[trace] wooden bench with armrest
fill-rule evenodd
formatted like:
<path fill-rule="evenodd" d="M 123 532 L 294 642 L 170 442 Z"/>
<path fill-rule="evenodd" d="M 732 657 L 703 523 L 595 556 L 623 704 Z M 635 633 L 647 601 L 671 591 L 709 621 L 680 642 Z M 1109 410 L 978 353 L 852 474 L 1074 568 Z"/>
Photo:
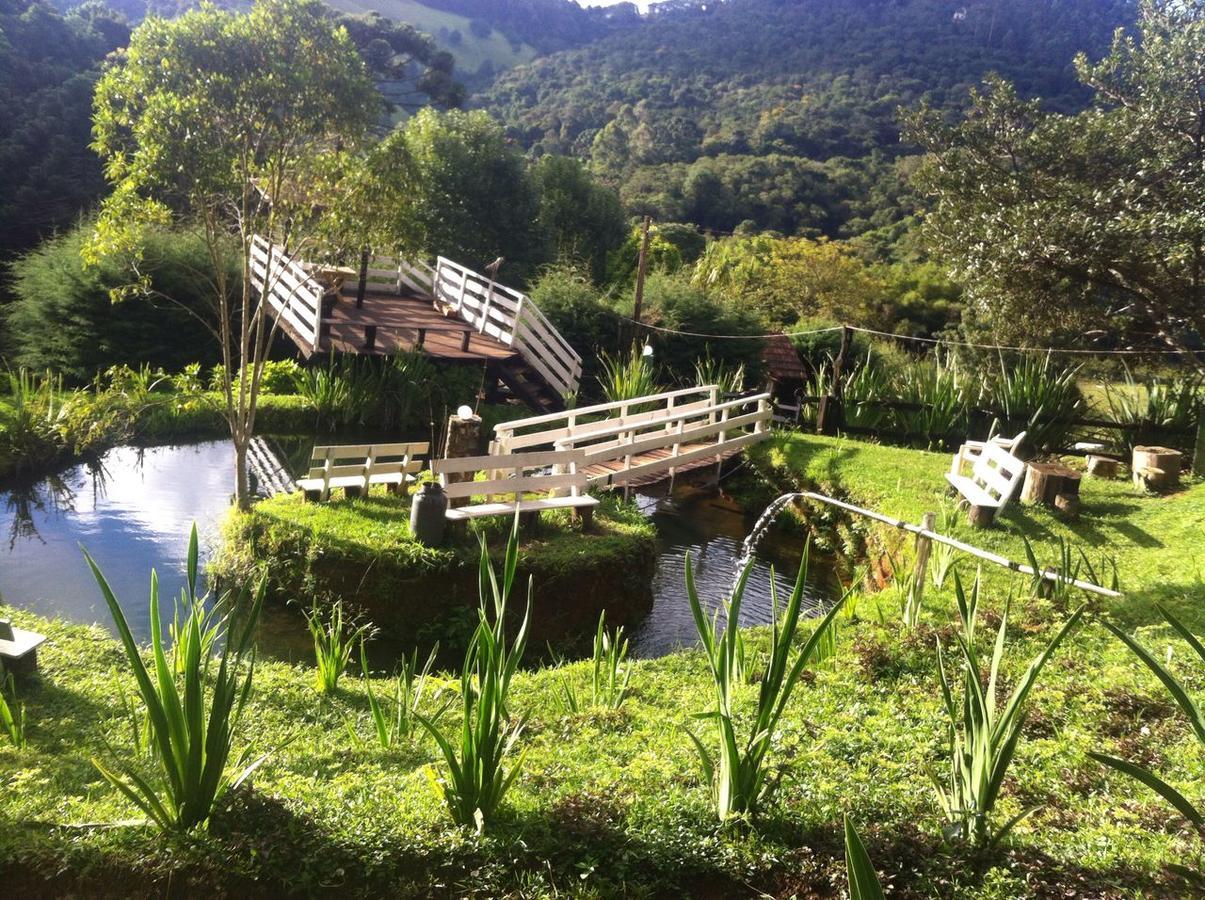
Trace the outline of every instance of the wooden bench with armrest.
<path fill-rule="evenodd" d="M 449 522 L 462 522 L 481 517 L 519 514 L 534 519 L 544 510 L 570 509 L 586 528 L 590 528 L 594 509 L 600 502 L 587 494 L 588 477 L 583 470 L 585 450 L 568 450 L 457 458 L 431 461 L 431 469 L 438 477 L 450 500 L 486 496 L 486 502 L 450 507 L 445 515 Z M 486 480 L 472 480 L 480 471 L 486 474 Z M 507 499 L 492 499 L 504 494 Z"/>
<path fill-rule="evenodd" d="M 1026 470 L 1026 464 L 995 443 L 987 442 L 975 460 L 971 475 L 965 476 L 951 472 L 945 475 L 948 482 L 969 504 L 969 522 L 976 527 L 985 527 L 991 524 L 995 517 L 1013 498 Z"/>
<path fill-rule="evenodd" d="M 410 442 L 331 446 L 314 446 L 310 469 L 306 477 L 296 480 L 296 486 L 306 493 L 306 499 L 328 500 L 332 489 L 342 488 L 347 496 L 358 496 L 367 494 L 371 485 L 382 484 L 392 493 L 398 493 L 404 484 L 412 482 L 423 467 L 420 457 L 428 453 L 428 442 Z"/>

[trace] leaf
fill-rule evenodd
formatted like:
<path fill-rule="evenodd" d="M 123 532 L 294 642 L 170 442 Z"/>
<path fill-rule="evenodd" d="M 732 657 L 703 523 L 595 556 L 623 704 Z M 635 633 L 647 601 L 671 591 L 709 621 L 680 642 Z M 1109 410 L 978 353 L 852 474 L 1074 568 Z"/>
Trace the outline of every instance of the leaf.
<path fill-rule="evenodd" d="M 1147 769 L 1137 764 L 1109 755 L 1089 750 L 1088 755 L 1099 762 L 1112 768 L 1138 781 L 1160 795 L 1191 823 L 1199 828 L 1205 825 L 1205 815 L 1172 786 Z"/>
<path fill-rule="evenodd" d="M 883 900 L 884 894 L 880 883 L 867 851 L 847 814 L 844 821 L 846 866 L 849 885 L 850 900 Z"/>

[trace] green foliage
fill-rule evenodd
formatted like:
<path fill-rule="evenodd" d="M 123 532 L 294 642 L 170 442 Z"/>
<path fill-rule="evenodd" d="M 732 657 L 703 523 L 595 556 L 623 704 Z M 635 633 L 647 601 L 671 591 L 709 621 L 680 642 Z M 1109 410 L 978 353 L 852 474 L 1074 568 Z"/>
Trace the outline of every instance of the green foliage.
<path fill-rule="evenodd" d="M 97 372 L 115 365 L 145 365 L 176 370 L 196 360 L 207 366 L 218 360 L 217 351 L 203 322 L 212 299 L 212 263 L 202 235 L 194 230 L 152 229 L 145 235 L 140 273 L 146 279 L 147 295 L 134 301 L 114 305 L 111 293 L 137 277 L 123 260 L 108 257 L 95 266 L 85 266 L 80 254 L 91 237 L 93 225 L 89 221 L 46 241 L 16 261 L 12 267 L 14 301 L 6 312 L 10 360 L 17 365 L 37 369 L 52 369 L 77 383 L 89 381 Z M 240 274 L 235 259 L 227 259 L 226 283 L 236 291 Z"/>
<path fill-rule="evenodd" d="M 418 716 L 419 721 L 438 743 L 447 771 L 438 782 L 454 823 L 463 826 L 473 825 L 480 834 L 492 823 L 504 797 L 523 765 L 522 756 L 512 762 L 513 748 L 522 731 L 523 721 L 512 721 L 507 708 L 511 683 L 524 653 L 531 610 L 531 587 L 529 582 L 527 607 L 516 635 L 507 639 L 505 617 L 518 563 L 519 518 L 516 514 L 499 579 L 491 562 L 485 542 L 481 542 L 479 573 L 479 622 L 463 663 L 460 688 L 462 708 L 459 748 L 428 717 Z"/>
<path fill-rule="evenodd" d="M 734 366 L 716 360 L 711 356 L 709 347 L 706 354 L 695 363 L 695 384 L 702 386 L 714 384 L 718 386 L 720 394 L 732 394 L 739 393 L 744 390 L 747 381 L 743 362 Z"/>
<path fill-rule="evenodd" d="M 306 624 L 311 636 L 315 658 L 315 687 L 319 694 L 330 694 L 334 693 L 356 647 L 369 637 L 373 629 L 371 623 L 355 624 L 344 620 L 343 602 L 339 599 L 327 607 L 319 607 L 317 603 L 304 613 Z"/>
<path fill-rule="evenodd" d="M 641 346 L 633 344 L 626 355 L 612 357 L 604 353 L 600 355 L 602 370 L 598 377 L 598 383 L 607 402 L 616 402 L 635 399 L 657 393 L 661 390 L 657 370 L 651 358 L 645 355 Z"/>
<path fill-rule="evenodd" d="M 1103 625 L 1120 641 L 1158 678 L 1177 705 L 1188 719 L 1192 731 L 1201 747 L 1205 749 L 1205 714 L 1191 696 L 1183 683 L 1161 662 L 1134 637 L 1110 622 L 1102 621 Z M 1090 752 L 1090 756 L 1139 782 L 1159 795 L 1192 825 L 1205 834 L 1205 810 L 1200 809 L 1166 781 L 1142 765 L 1100 752 Z M 1205 645 L 1177 618 L 1165 608 L 1159 607 L 1160 614 L 1196 655 L 1205 665 Z M 1195 875 L 1200 880 L 1201 872 Z"/>
<path fill-rule="evenodd" d="M 411 741 L 418 732 L 419 712 L 438 650 L 438 645 L 432 648 L 424 664 L 419 668 L 417 649 L 402 657 L 400 667 L 392 681 L 392 697 L 383 704 L 373 691 L 367 657 L 366 642 L 362 639 L 360 643 L 360 662 L 364 686 L 376 739 L 382 749 L 393 749 Z M 431 721 L 436 724 L 452 701 L 450 699 L 431 716 Z M 349 722 L 348 731 L 354 742 L 363 743 Z M 434 698 L 438 700 L 441 692 L 437 691 Z"/>
<path fill-rule="evenodd" d="M 909 119 L 909 135 L 931 153 L 919 183 L 935 203 L 925 222 L 927 238 L 967 289 L 967 299 L 1000 339 L 1030 340 L 1036 333 L 1082 343 L 1083 333 L 1103 328 L 1111 338 L 1166 346 L 1205 332 L 1199 272 L 1205 172 L 1198 163 L 1205 152 L 1205 134 L 1178 124 L 1198 118 L 1205 75 L 1198 62 L 1205 53 L 1205 20 L 1199 3 L 1174 0 L 1143 0 L 1136 36 L 1119 30 L 1107 55 L 1094 65 L 1083 52 L 1075 59 L 1079 79 L 1094 92 L 1092 108 L 1074 116 L 1052 114 L 1037 100 L 1025 100 L 1015 85 L 994 76 L 983 92 L 972 93 L 970 111 L 960 124 L 948 124 L 944 111 L 924 106 Z"/>
<path fill-rule="evenodd" d="M 883 900 L 884 895 L 872 862 L 864 845 L 848 816 L 844 820 L 845 852 L 847 875 L 849 886 L 850 900 Z"/>
<path fill-rule="evenodd" d="M 591 682 L 588 702 L 584 702 L 567 676 L 563 677 L 560 686 L 559 701 L 566 712 L 576 714 L 588 709 L 619 710 L 627 699 L 633 664 L 628 658 L 628 643 L 621 626 L 612 633 L 605 628 L 605 609 L 600 615 L 594 639 L 591 661 Z"/>
<path fill-rule="evenodd" d="M 471 401 L 479 384 L 458 380 L 455 369 L 440 370 L 421 352 L 401 352 L 385 359 L 348 355 L 332 356 L 327 362 L 296 371 L 292 380 L 294 390 L 313 412 L 315 427 L 324 430 L 351 427 L 404 430 L 423 426 L 442 417 L 439 411 Z"/>
<path fill-rule="evenodd" d="M 121 605 L 91 555 L 83 551 L 111 613 L 150 722 L 156 773 L 149 776 L 126 764 L 115 768 L 92 760 L 99 772 L 160 829 L 186 831 L 204 827 L 227 793 L 242 784 L 266 758 L 248 763 L 249 754 L 245 750 L 233 765 L 240 772 L 230 773 L 230 759 L 251 689 L 255 666 L 254 636 L 264 595 L 263 581 L 253 594 L 248 590 L 225 594 L 209 609 L 206 598 L 197 594 L 198 539 L 195 524 L 190 535 L 186 586 L 182 590 L 177 613 L 184 611 L 170 661 L 164 648 L 156 573 L 151 574 L 150 611 L 153 669 L 149 671 L 127 623 Z M 215 672 L 212 656 L 202 652 L 218 644 L 222 647 Z"/>
<path fill-rule="evenodd" d="M 1005 705 L 997 708 L 998 680 L 1004 653 L 1009 610 L 1005 608 L 993 648 L 986 687 L 981 682 L 983 669 L 975 637 L 981 581 L 977 575 L 968 598 L 956 573 L 954 579 L 961 632 L 955 636 L 961 659 L 961 698 L 956 697 L 940 640 L 936 643 L 942 696 L 948 717 L 947 735 L 950 768 L 944 784 L 936 775 L 932 776 L 947 823 L 945 834 L 949 838 L 967 842 L 978 848 L 997 844 L 1021 821 L 1037 809 L 1026 809 L 997 828 L 991 819 L 1023 731 L 1026 701 L 1049 657 L 1082 617 L 1083 607 L 1072 614 L 1016 683 Z"/>
<path fill-rule="evenodd" d="M 620 323 L 603 296 L 585 272 L 578 268 L 562 263 L 558 263 L 543 270 L 529 291 L 529 296 L 573 348 L 588 348 L 595 352 L 583 354 L 583 382 L 595 375 L 599 369 L 598 355 L 602 353 L 615 353 L 619 348 L 618 336 Z"/>
<path fill-rule="evenodd" d="M 15 680 L 10 673 L 6 678 L 2 667 L 0 667 L 0 731 L 17 750 L 26 746 L 26 725 L 25 704 L 19 700 L 16 690 Z"/>
<path fill-rule="evenodd" d="M 704 612 L 694 581 L 693 568 L 689 555 L 686 560 L 685 581 L 689 603 L 710 671 L 715 693 L 715 711 L 698 716 L 715 723 L 719 748 L 714 755 L 695 733 L 687 731 L 698 752 L 705 780 L 712 786 L 714 808 L 721 823 L 736 817 L 753 816 L 778 783 L 771 778 L 767 760 L 786 706 L 817 646 L 847 598 L 848 594 L 836 602 L 816 627 L 801 649 L 791 658 L 797 631 L 807 573 L 809 550 L 806 546 L 796 582 L 780 620 L 777 592 L 773 579 L 771 585 L 773 620 L 769 657 L 757 681 L 758 695 L 747 738 L 738 737 L 738 723 L 744 719 L 739 707 L 744 665 L 738 622 L 744 589 L 753 566 L 747 564 L 722 609 L 724 624 L 720 626 L 720 609 L 710 621 Z"/>
<path fill-rule="evenodd" d="M 1011 435 L 1026 431 L 1025 447 L 1048 452 L 1067 447 L 1074 427 L 1073 420 L 1084 412 L 1084 402 L 1077 384 L 1078 366 L 1058 366 L 1051 355 L 1021 354 L 1019 358 L 1007 361 L 1001 355 L 998 369 L 988 383 L 986 392 L 990 407 L 1000 418 L 1001 432 Z"/>
<path fill-rule="evenodd" d="M 624 242 L 609 254 L 606 266 L 605 282 L 616 289 L 625 290 L 631 289 L 635 283 L 638 267 L 640 250 L 643 239 L 643 224 L 636 224 L 631 227 Z M 646 258 L 646 272 L 673 274 L 683 268 L 682 254 L 676 244 L 662 235 L 662 227 L 654 222 L 649 228 L 649 242 Z"/>
<path fill-rule="evenodd" d="M 1134 447 L 1140 445 L 1173 445 L 1187 449 L 1191 439 L 1190 434 L 1205 412 L 1205 375 L 1190 373 L 1169 377 L 1154 375 L 1140 381 L 1127 368 L 1123 385 L 1106 384 L 1104 388 L 1110 421 L 1138 427 L 1120 431 L 1118 438 L 1120 448 L 1128 458 Z"/>
<path fill-rule="evenodd" d="M 562 261 L 577 261 L 587 266 L 594 282 L 601 283 L 605 276 L 608 254 L 623 242 L 627 231 L 625 216 L 617 194 L 611 189 L 598 184 L 579 161 L 567 157 L 545 156 L 537 160 L 532 173 L 539 195 L 539 226 L 549 242 L 555 258 Z"/>

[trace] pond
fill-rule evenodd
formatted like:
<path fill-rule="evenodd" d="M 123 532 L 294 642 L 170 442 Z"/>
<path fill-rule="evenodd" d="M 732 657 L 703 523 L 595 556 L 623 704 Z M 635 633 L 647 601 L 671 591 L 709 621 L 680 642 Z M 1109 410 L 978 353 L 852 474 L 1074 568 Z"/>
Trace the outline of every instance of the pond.
<path fill-rule="evenodd" d="M 203 553 L 216 547 L 218 527 L 231 495 L 233 452 L 229 442 L 217 441 L 178 446 L 112 448 L 95 463 L 75 465 L 29 486 L 0 492 L 0 598 L 43 615 L 84 623 L 100 622 L 112 629 L 110 617 L 80 549 L 88 549 L 108 579 L 138 640 L 149 640 L 148 585 L 151 566 L 158 571 L 162 600 L 168 601 L 182 589 L 188 528 L 197 521 Z M 632 632 L 632 653 L 646 658 L 698 642 L 684 589 L 685 558 L 690 553 L 701 596 L 711 607 L 729 588 L 752 517 L 714 490 L 680 486 L 672 492 L 637 494 L 636 501 L 658 526 L 659 542 L 652 611 Z M 798 543 L 771 532 L 761 546 L 739 621 L 746 626 L 771 622 L 770 567 L 776 566 L 780 603 L 789 596 L 800 556 Z M 259 644 L 267 655 L 304 661 L 310 653 L 307 632 L 295 613 L 275 606 L 266 611 Z M 282 448 L 296 465 L 298 441 Z"/>

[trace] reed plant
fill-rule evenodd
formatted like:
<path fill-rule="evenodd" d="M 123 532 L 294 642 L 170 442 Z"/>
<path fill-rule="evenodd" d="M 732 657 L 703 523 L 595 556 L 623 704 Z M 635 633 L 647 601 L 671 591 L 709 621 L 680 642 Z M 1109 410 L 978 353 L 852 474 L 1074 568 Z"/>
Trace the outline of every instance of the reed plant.
<path fill-rule="evenodd" d="M 1033 546 L 1026 536 L 1021 536 L 1028 565 L 1034 573 L 1031 577 L 1031 593 L 1035 596 L 1045 596 L 1059 606 L 1068 603 L 1074 591 L 1079 589 L 1078 582 L 1100 586 L 1115 591 L 1120 590 L 1119 572 L 1115 558 L 1106 555 L 1095 566 L 1084 550 L 1074 545 L 1061 536 L 1056 537 L 1058 552 L 1057 565 L 1043 566 L 1038 560 Z"/>
<path fill-rule="evenodd" d="M 969 410 L 973 397 L 964 376 L 953 357 L 939 353 L 934 360 L 905 366 L 896 375 L 895 399 L 907 407 L 893 410 L 891 419 L 895 429 L 928 447 L 953 445 L 961 441 L 967 433 L 969 425 Z"/>
<path fill-rule="evenodd" d="M 1009 615 L 1007 606 L 1002 617 L 990 659 L 986 687 L 981 679 L 984 669 L 976 635 L 980 582 L 978 573 L 968 596 L 956 572 L 954 581 L 961 633 L 955 636 L 962 665 L 951 674 L 939 638 L 936 644 L 941 693 L 948 720 L 946 727 L 949 767 L 944 779 L 930 772 L 946 822 L 945 837 L 966 842 L 979 849 L 998 844 L 1017 824 L 1036 811 L 1037 807 L 1026 809 L 996 828 L 993 822 L 995 808 L 1019 742 L 1026 714 L 1026 703 L 1046 662 L 1083 615 L 1083 607 L 1073 613 L 1016 682 L 1006 703 L 998 695 Z"/>
<path fill-rule="evenodd" d="M 169 651 L 184 658 L 176 661 L 164 647 L 157 577 L 152 569 L 150 595 L 151 661 L 149 669 L 130 630 L 121 605 L 94 559 L 85 550 L 85 558 L 108 605 L 149 721 L 154 750 L 149 759 L 150 772 L 130 764 L 93 762 L 103 777 L 145 814 L 149 820 L 163 830 L 186 831 L 205 826 L 226 795 L 248 779 L 267 756 L 252 761 L 246 748 L 231 762 L 255 672 L 254 636 L 267 585 L 262 579 L 256 588 L 225 593 L 211 606 L 197 594 L 198 539 L 195 524 L 189 540 L 186 584 L 179 599 L 184 611 L 179 627 L 189 634 Z M 206 646 L 220 648 L 216 655 L 201 652 Z"/>
<path fill-rule="evenodd" d="M 1201 749 L 1205 752 L 1205 714 L 1189 693 L 1184 683 L 1175 677 L 1171 670 L 1133 636 L 1108 621 L 1101 621 L 1105 628 L 1130 649 L 1133 653 L 1159 680 L 1185 715 Z M 1180 791 L 1154 772 L 1138 763 L 1100 752 L 1090 751 L 1089 755 L 1099 762 L 1131 778 L 1157 794 L 1191 825 L 1205 840 L 1205 809 L 1194 804 Z M 1160 604 L 1157 609 L 1171 628 L 1188 646 L 1196 658 L 1198 677 L 1205 675 L 1205 644 L 1176 617 Z M 1174 864 L 1174 870 L 1199 886 L 1205 887 L 1205 872 Z"/>
<path fill-rule="evenodd" d="M 884 900 L 884 893 L 870 857 L 858 833 L 847 815 L 844 820 L 845 856 L 850 900 Z"/>
<path fill-rule="evenodd" d="M 64 432 L 67 422 L 72 393 L 63 389 L 61 378 L 50 373 L 40 375 L 23 368 L 14 371 L 10 370 L 5 373 L 3 394 L 0 398 L 0 450 L 6 458 L 14 459 L 43 457 L 57 453 L 71 439 Z"/>
<path fill-rule="evenodd" d="M 934 587 L 940 591 L 962 557 L 961 552 L 949 544 L 933 541 L 930 560 L 932 567 L 932 579 Z M 939 526 L 941 534 L 952 537 L 960 526 L 961 518 L 957 507 L 944 502 L 941 507 Z"/>
<path fill-rule="evenodd" d="M 1059 366 L 1051 354 L 1042 355 L 1027 353 L 1014 360 L 1006 360 L 1002 354 L 999 358 L 999 369 L 987 384 L 984 399 L 999 418 L 1002 429 L 1008 434 L 1027 433 L 1025 444 L 1036 451 L 1049 452 L 1066 447 L 1075 428 L 1075 420 L 1084 411 L 1084 401 L 1077 384 L 1079 366 Z"/>
<path fill-rule="evenodd" d="M 712 678 L 715 702 L 714 710 L 698 717 L 714 723 L 717 748 L 714 754 L 694 732 L 686 731 L 698 753 L 704 777 L 711 787 L 713 804 L 720 822 L 753 816 L 771 793 L 778 780 L 770 778 L 769 756 L 782 714 L 808 663 L 813 660 L 817 648 L 847 598 L 848 593 L 834 604 L 796 654 L 792 655 L 800 617 L 809 556 L 806 546 L 796 582 L 781 618 L 776 587 L 771 579 L 771 596 L 774 618 L 768 659 L 757 680 L 758 693 L 751 719 L 740 709 L 744 683 L 739 671 L 741 662 L 739 616 L 745 586 L 753 567 L 752 561 L 744 568 L 729 600 L 709 619 L 704 611 L 695 584 L 691 559 L 687 556 L 685 581 L 688 600 Z"/>
<path fill-rule="evenodd" d="M 634 399 L 657 393 L 660 388 L 655 365 L 650 358 L 645 356 L 639 344 L 633 344 L 627 354 L 613 357 L 604 352 L 600 355 L 602 370 L 597 377 L 601 389 L 608 402 L 617 402 Z"/>
<path fill-rule="evenodd" d="M 1189 445 L 1191 434 L 1205 411 L 1205 376 L 1195 373 L 1168 378 L 1153 376 L 1145 380 L 1136 379 L 1127 368 L 1122 386 L 1106 384 L 1104 390 L 1111 420 L 1127 427 L 1119 430 L 1118 442 L 1127 457 L 1137 445 L 1170 443 L 1185 447 Z"/>
<path fill-rule="evenodd" d="M 746 380 L 746 369 L 743 363 L 735 365 L 721 360 L 713 359 L 709 348 L 703 357 L 695 361 L 695 384 L 700 386 L 709 385 L 717 385 L 721 395 L 741 393 L 744 389 Z"/>
<path fill-rule="evenodd" d="M 336 690 L 341 677 L 346 670 L 355 648 L 371 635 L 372 623 L 356 623 L 345 620 L 343 601 L 338 599 L 324 611 L 316 602 L 304 615 L 311 636 L 315 654 L 315 687 L 320 694 L 330 694 Z"/>
<path fill-rule="evenodd" d="M 628 697 L 629 685 L 632 673 L 632 663 L 628 658 L 629 646 L 622 627 L 617 628 L 613 634 L 606 629 L 604 610 L 600 615 L 594 638 L 591 662 L 591 683 L 588 703 L 584 702 L 572 682 L 567 678 L 563 678 L 559 687 L 558 702 L 563 711 L 576 715 L 587 708 L 614 710 L 620 709 Z"/>
<path fill-rule="evenodd" d="M 460 693 L 461 711 L 458 741 L 444 734 L 433 719 L 419 714 L 418 721 L 434 737 L 443 758 L 445 771 L 432 779 L 439 786 L 453 821 L 460 826 L 472 826 L 481 834 L 490 825 L 523 764 L 523 757 L 514 758 L 514 748 L 525 723 L 511 719 L 508 708 L 511 681 L 525 651 L 531 608 L 531 586 L 529 581 L 526 611 L 514 638 L 508 637 L 505 627 L 506 611 L 517 571 L 519 519 L 517 514 L 507 544 L 501 575 L 495 572 L 483 537 L 479 566 L 479 621 L 466 652 L 461 674 Z"/>
<path fill-rule="evenodd" d="M 419 730 L 419 712 L 430 681 L 430 673 L 438 652 L 438 646 L 432 648 L 424 663 L 419 667 L 417 649 L 403 656 L 400 668 L 392 680 L 392 696 L 384 702 L 378 699 L 372 688 L 365 641 L 360 641 L 360 664 L 376 739 L 381 749 L 391 749 L 411 741 Z M 437 723 L 449 706 L 450 702 L 440 707 L 430 718 Z M 349 723 L 348 731 L 354 743 L 363 744 L 354 728 Z M 437 691 L 434 698 L 438 700 L 441 692 Z"/>
<path fill-rule="evenodd" d="M 0 665 L 0 733 L 4 734 L 16 749 L 23 749 L 26 744 L 26 723 L 25 706 L 17 696 L 15 680 L 11 674 L 6 675 Z"/>
<path fill-rule="evenodd" d="M 909 567 L 901 564 L 894 554 L 889 554 L 891 570 L 891 589 L 894 593 L 901 611 L 901 619 L 905 628 L 914 629 L 919 625 L 923 606 L 923 597 L 924 583 L 916 566 Z"/>

